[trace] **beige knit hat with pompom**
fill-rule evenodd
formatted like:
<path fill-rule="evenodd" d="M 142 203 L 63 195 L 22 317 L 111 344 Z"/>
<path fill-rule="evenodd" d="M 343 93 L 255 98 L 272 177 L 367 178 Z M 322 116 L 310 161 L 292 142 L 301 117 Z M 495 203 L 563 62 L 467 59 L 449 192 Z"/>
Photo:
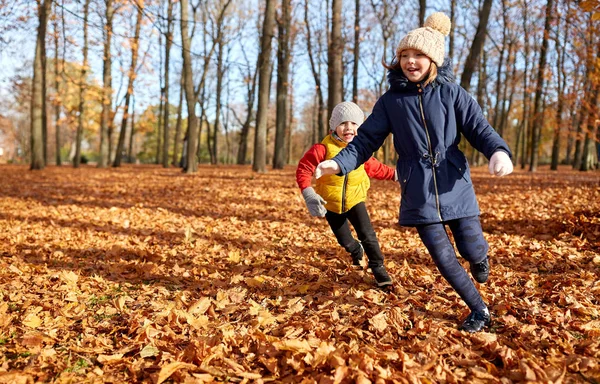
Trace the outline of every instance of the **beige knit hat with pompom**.
<path fill-rule="evenodd" d="M 451 27 L 451 21 L 443 12 L 436 12 L 429 16 L 426 20 L 423 27 L 411 31 L 403 38 L 397 48 L 396 53 L 397 57 L 400 57 L 400 53 L 404 50 L 409 49 L 419 50 L 425 54 L 440 67 L 443 63 L 445 54 L 445 44 L 444 37 L 449 34 Z"/>

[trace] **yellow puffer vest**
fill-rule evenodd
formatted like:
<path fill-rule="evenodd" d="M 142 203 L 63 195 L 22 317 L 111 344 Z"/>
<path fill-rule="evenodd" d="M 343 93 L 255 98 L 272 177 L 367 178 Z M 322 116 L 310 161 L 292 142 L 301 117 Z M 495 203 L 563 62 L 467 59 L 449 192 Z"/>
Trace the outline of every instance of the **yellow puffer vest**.
<path fill-rule="evenodd" d="M 364 165 L 362 165 L 344 176 L 330 175 L 323 176 L 316 180 L 316 191 L 327 203 L 325 206 L 327 210 L 340 214 L 346 212 L 359 203 L 366 200 L 367 192 L 370 186 L 370 180 L 364 168 Z M 326 160 L 331 159 L 343 149 L 347 144 L 336 139 L 330 134 L 324 138 L 321 143 L 325 145 L 326 149 Z"/>

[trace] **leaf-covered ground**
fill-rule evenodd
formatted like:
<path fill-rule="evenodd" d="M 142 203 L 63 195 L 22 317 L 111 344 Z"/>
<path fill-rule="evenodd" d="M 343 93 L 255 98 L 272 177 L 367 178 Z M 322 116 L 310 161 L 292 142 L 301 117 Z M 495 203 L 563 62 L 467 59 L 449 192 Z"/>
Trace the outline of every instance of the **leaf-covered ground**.
<path fill-rule="evenodd" d="M 392 292 L 377 290 L 370 273 L 349 269 L 350 259 L 336 243 L 324 219 L 310 218 L 295 184 L 294 167 L 255 175 L 249 167 L 201 166 L 197 175 L 183 175 L 176 169 L 141 167 L 101 170 L 94 168 L 51 168 L 35 173 L 24 167 L 0 165 L 0 383 L 98 383 L 229 382 L 386 383 L 532 382 L 559 383 L 600 382 L 600 172 L 549 171 L 545 168 L 534 174 L 521 170 L 506 178 L 492 178 L 483 167 L 471 171 L 482 211 L 482 224 L 489 243 L 492 270 L 489 282 L 478 286 L 492 311 L 493 325 L 488 331 L 470 335 L 456 329 L 469 311 L 439 274 L 414 231 L 396 225 L 399 197 L 397 184 L 373 180 L 368 205 L 396 289 Z"/>

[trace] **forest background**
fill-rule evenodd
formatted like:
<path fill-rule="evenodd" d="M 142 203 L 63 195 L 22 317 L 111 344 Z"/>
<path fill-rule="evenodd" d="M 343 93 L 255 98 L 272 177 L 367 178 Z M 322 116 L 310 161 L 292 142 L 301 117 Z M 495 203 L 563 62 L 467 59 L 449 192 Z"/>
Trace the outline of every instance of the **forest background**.
<path fill-rule="evenodd" d="M 368 114 L 376 99 L 386 90 L 386 73 L 380 61 L 390 62 L 401 35 L 421 25 L 428 14 L 441 10 L 452 18 L 452 29 L 447 40 L 447 56 L 453 62 L 457 81 L 476 98 L 490 122 L 512 147 L 515 164 L 533 171 L 539 164 L 570 165 L 576 169 L 595 169 L 598 163 L 598 60 L 600 48 L 597 2 L 564 0 L 478 1 L 323 1 L 132 0 L 1 0 L 0 41 L 2 70 L 0 93 L 0 158 L 2 162 L 25 163 L 38 170 L 48 164 L 91 162 L 101 167 L 129 162 L 184 166 L 187 172 L 195 172 L 198 163 L 223 164 L 252 164 L 255 171 L 265 171 L 268 163 L 277 168 L 296 163 L 306 149 L 326 135 L 328 114 L 338 101 L 355 100 Z M 382 160 L 392 164 L 394 156 L 389 139 L 377 155 Z M 474 165 L 484 161 L 463 140 L 463 146 Z"/>

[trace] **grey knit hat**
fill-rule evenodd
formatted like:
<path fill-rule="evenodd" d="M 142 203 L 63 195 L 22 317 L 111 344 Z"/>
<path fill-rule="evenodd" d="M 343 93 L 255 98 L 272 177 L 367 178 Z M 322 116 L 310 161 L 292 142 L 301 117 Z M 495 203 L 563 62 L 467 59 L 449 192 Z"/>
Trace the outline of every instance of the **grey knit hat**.
<path fill-rule="evenodd" d="M 399 59 L 401 51 L 408 49 L 415 49 L 424 53 L 439 67 L 443 64 L 445 53 L 445 43 L 444 38 L 449 34 L 451 27 L 451 22 L 447 15 L 441 12 L 436 12 L 429 16 L 426 20 L 423 27 L 411 31 L 403 38 L 397 48 L 396 54 Z"/>
<path fill-rule="evenodd" d="M 331 117 L 329 121 L 330 131 L 334 131 L 338 126 L 347 121 L 353 122 L 360 126 L 364 121 L 364 114 L 358 105 L 352 102 L 346 101 L 336 105 L 333 110 Z"/>

